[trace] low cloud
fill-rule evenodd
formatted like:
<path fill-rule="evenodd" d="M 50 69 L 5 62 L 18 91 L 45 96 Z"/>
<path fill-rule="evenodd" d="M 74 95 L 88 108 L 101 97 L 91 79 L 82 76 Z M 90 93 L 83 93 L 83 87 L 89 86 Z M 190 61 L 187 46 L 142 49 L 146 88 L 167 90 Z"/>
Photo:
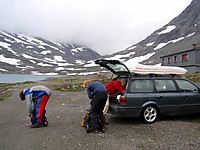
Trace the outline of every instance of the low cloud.
<path fill-rule="evenodd" d="M 126 0 L 122 1 L 118 0 L 7 0 L 0 3 L 0 29 L 20 33 L 27 34 L 33 36 L 39 36 L 59 42 L 70 43 L 77 43 L 91 48 L 102 54 L 110 54 L 124 49 L 138 42 L 143 39 L 155 30 L 161 27 L 182 12 L 192 0 L 169 0 Z"/>

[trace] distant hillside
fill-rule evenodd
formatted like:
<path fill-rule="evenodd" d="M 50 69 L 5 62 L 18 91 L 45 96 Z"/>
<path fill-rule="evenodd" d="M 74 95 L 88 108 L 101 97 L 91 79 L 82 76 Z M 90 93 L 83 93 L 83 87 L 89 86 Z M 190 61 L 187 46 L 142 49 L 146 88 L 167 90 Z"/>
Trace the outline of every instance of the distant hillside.
<path fill-rule="evenodd" d="M 101 55 L 89 48 L 82 46 L 78 45 L 58 43 L 41 38 L 36 37 L 32 37 L 21 34 L 13 33 L 4 31 L 0 31 L 0 72 L 5 73 L 48 73 L 52 72 L 60 74 L 66 74 L 71 72 L 75 70 L 80 70 L 77 68 L 83 69 L 85 68 L 81 66 L 86 63 L 88 60 L 92 60 L 101 57 Z"/>
<path fill-rule="evenodd" d="M 139 62 L 145 64 L 159 64 L 160 62 L 160 57 L 164 55 L 180 51 L 185 51 L 183 50 L 191 49 L 192 45 L 193 44 L 197 44 L 197 47 L 200 46 L 200 1 L 198 0 L 193 0 L 189 6 L 179 15 L 161 28 L 155 31 L 149 36 L 140 42 L 136 44 L 130 46 L 126 49 L 105 57 L 111 58 L 117 58 L 121 60 L 126 63 L 127 62 L 131 60 L 136 63 Z"/>

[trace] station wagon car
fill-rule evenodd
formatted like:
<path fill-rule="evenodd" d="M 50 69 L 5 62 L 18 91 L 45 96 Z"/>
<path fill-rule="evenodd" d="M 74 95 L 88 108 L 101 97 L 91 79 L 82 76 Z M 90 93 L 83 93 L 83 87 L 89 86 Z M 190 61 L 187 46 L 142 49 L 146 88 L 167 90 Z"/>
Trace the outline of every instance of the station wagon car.
<path fill-rule="evenodd" d="M 102 67 L 106 68 L 116 75 L 118 79 L 119 78 L 127 78 L 127 84 L 125 92 L 122 95 L 118 96 L 116 101 L 110 103 L 109 109 L 109 113 L 122 117 L 136 117 L 140 118 L 145 123 L 152 123 L 156 121 L 159 116 L 171 116 L 191 114 L 200 113 L 200 87 L 191 81 L 187 79 L 179 77 L 175 75 L 160 75 L 152 74 L 144 75 L 132 73 L 129 70 L 123 63 L 117 60 L 107 60 L 101 59 L 94 62 Z"/>

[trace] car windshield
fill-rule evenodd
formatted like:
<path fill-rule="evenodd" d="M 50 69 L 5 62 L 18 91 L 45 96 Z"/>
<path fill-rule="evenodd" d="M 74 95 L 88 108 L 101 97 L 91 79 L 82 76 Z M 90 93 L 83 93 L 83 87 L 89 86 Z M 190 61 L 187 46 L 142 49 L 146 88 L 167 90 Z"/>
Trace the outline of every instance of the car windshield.
<path fill-rule="evenodd" d="M 176 80 L 177 83 L 182 93 L 183 92 L 197 92 L 198 91 L 198 87 L 197 87 L 191 83 L 187 81 L 183 80 Z"/>

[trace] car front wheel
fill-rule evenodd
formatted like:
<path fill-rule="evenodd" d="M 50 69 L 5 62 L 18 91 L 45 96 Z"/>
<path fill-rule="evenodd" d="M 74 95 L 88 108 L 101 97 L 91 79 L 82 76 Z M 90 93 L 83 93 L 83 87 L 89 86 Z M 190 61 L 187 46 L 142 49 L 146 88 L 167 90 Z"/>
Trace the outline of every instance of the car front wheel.
<path fill-rule="evenodd" d="M 143 122 L 144 123 L 148 123 L 149 124 L 155 122 L 158 116 L 158 112 L 156 108 L 153 106 L 148 106 L 144 108 L 141 114 L 141 116 L 140 116 Z"/>

